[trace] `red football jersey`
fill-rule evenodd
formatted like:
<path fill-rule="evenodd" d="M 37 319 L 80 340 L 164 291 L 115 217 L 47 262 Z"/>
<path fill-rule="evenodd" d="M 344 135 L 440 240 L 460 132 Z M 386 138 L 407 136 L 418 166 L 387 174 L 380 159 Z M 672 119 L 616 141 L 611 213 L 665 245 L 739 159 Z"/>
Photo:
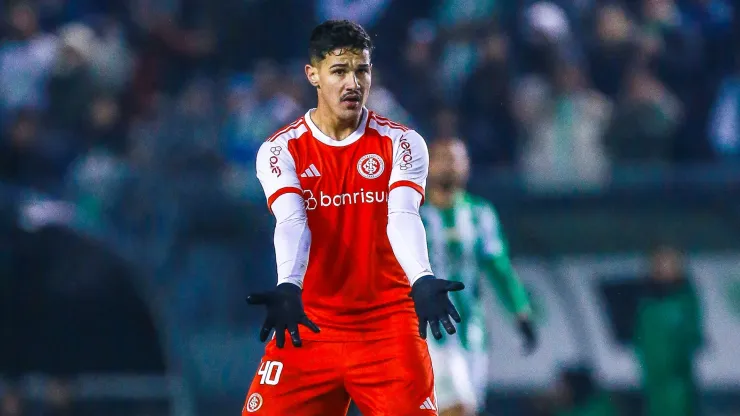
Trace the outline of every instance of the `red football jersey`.
<path fill-rule="evenodd" d="M 388 213 L 387 194 L 396 187 L 407 186 L 417 190 L 423 197 L 428 173 L 428 149 L 423 139 L 417 132 L 365 109 L 359 128 L 343 141 L 333 140 L 320 131 L 310 119 L 310 112 L 276 133 L 261 146 L 257 158 L 257 174 L 265 192 L 269 206 L 278 196 L 291 192 L 301 194 L 304 198 L 308 224 L 312 237 L 308 264 L 303 284 L 303 299 L 306 313 L 322 330 L 316 335 L 305 329 L 301 330 L 301 338 L 321 340 L 377 339 L 389 336 L 398 331 L 417 331 L 417 320 L 409 293 L 409 281 L 394 254 L 387 235 Z"/>

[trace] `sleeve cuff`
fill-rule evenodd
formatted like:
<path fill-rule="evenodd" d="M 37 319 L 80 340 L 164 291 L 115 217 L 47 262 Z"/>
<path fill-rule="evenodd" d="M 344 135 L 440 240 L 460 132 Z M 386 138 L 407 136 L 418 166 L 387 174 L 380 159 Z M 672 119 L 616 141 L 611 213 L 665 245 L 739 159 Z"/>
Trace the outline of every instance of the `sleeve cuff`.
<path fill-rule="evenodd" d="M 409 187 L 417 191 L 421 196 L 421 205 L 423 205 L 425 200 L 425 195 L 424 188 L 418 184 L 412 181 L 406 180 L 400 180 L 391 184 L 389 188 L 389 192 L 396 188 L 403 187 Z"/>
<path fill-rule="evenodd" d="M 285 194 L 292 193 L 298 194 L 299 196 L 303 195 L 302 191 L 298 188 L 292 187 L 285 187 L 279 189 L 272 194 L 267 198 L 267 202 L 268 208 L 272 213 L 271 207 L 274 201 L 279 197 Z"/>
<path fill-rule="evenodd" d="M 413 286 L 416 281 L 425 276 L 436 277 L 430 272 L 432 271 L 424 270 L 416 275 L 409 278 L 410 285 Z"/>

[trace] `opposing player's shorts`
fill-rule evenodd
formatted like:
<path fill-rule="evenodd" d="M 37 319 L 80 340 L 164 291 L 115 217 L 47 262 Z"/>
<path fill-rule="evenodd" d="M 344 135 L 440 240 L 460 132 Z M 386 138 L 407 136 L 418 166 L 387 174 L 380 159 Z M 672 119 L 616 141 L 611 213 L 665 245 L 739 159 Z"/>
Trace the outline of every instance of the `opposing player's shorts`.
<path fill-rule="evenodd" d="M 444 343 L 437 342 L 433 339 L 429 339 L 429 351 L 433 364 L 435 379 L 435 385 L 437 393 L 438 407 L 441 411 L 461 405 L 470 410 L 475 410 L 479 408 L 482 401 L 472 375 L 470 357 L 460 344 L 457 338 L 445 338 Z"/>
<path fill-rule="evenodd" d="M 485 399 L 488 391 L 489 383 L 488 374 L 489 376 L 489 363 L 490 365 L 489 352 L 477 350 L 467 352 L 466 355 L 471 378 L 476 398 L 478 399 L 478 410 L 482 410 L 485 405 Z"/>
<path fill-rule="evenodd" d="M 333 342 L 304 340 L 301 348 L 293 347 L 288 339 L 283 349 L 276 348 L 274 339 L 268 343 L 265 353 L 247 396 L 242 415 L 268 416 L 345 416 L 348 410 L 351 397 L 364 416 L 394 416 L 417 415 L 424 416 L 437 415 L 437 403 L 434 390 L 434 378 L 427 343 L 414 333 L 382 340 Z"/>

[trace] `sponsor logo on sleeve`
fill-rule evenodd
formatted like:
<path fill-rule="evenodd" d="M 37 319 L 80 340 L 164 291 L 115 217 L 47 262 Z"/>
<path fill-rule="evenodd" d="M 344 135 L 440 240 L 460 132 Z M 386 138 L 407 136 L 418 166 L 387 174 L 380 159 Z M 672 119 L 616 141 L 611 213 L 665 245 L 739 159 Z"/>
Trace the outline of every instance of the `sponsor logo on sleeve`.
<path fill-rule="evenodd" d="M 274 146 L 269 149 L 272 155 L 269 160 L 270 162 L 270 168 L 271 172 L 277 176 L 280 177 L 282 173 L 280 166 L 278 166 L 279 161 L 280 161 L 278 157 L 281 153 L 282 149 L 280 146 Z"/>

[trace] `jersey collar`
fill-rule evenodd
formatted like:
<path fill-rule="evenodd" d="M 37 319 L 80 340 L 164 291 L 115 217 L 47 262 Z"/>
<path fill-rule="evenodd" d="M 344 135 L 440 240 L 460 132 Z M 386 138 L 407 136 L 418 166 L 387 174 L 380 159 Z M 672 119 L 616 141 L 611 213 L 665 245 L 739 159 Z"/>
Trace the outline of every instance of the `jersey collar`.
<path fill-rule="evenodd" d="M 340 141 L 331 138 L 325 134 L 315 125 L 310 116 L 311 112 L 315 109 L 311 109 L 305 114 L 304 119 L 312 134 L 316 139 L 325 144 L 330 146 L 339 147 L 347 146 L 352 144 L 358 140 L 364 135 L 368 119 L 369 111 L 363 106 L 361 120 L 357 129 L 345 139 Z"/>

